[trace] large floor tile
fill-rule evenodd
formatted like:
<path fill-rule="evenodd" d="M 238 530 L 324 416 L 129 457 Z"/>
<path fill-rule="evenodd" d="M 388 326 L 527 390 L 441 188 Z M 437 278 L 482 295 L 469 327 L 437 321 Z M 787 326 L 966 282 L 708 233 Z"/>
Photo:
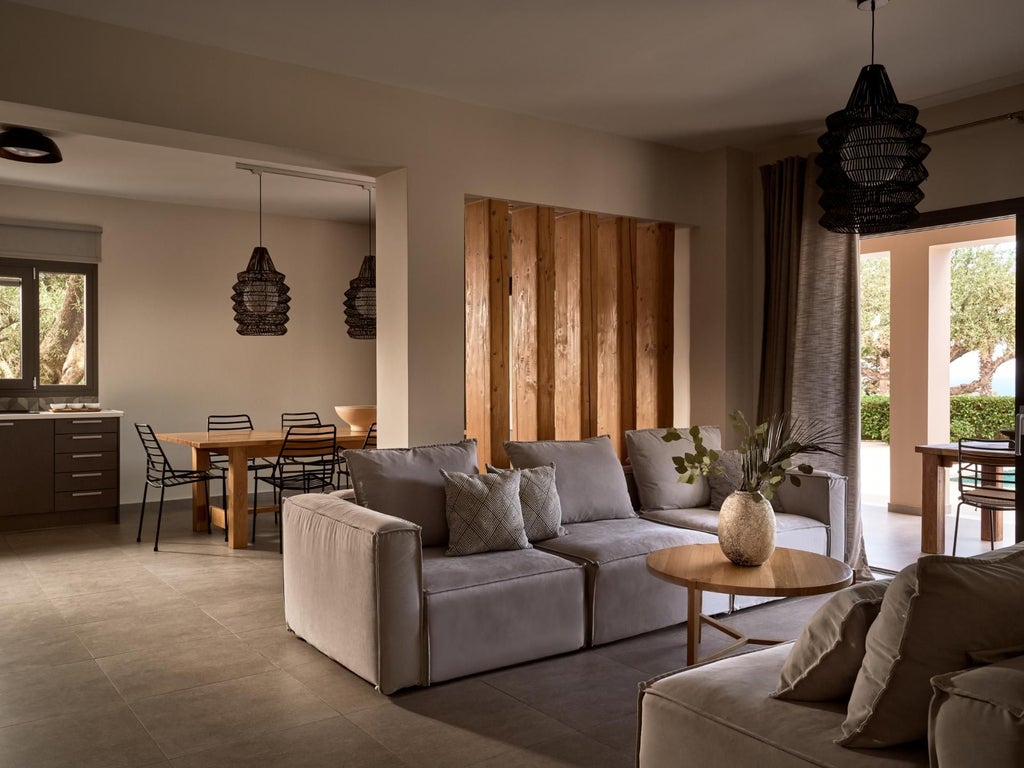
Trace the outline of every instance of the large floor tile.
<path fill-rule="evenodd" d="M 516 748 L 497 757 L 473 764 L 472 768 L 632 768 L 635 764 L 635 756 L 633 752 L 613 749 L 582 734 L 574 734 L 569 736 L 552 739 L 524 748 Z"/>
<path fill-rule="evenodd" d="M 120 618 L 139 616 L 156 611 L 194 607 L 194 603 L 171 587 L 161 582 L 140 587 L 126 586 L 112 590 L 52 599 L 52 604 L 67 624 L 82 624 Z"/>
<path fill-rule="evenodd" d="M 14 569 L 10 573 L 0 576 L 0 607 L 4 606 L 36 601 L 47 598 L 34 576 L 28 570 Z"/>
<path fill-rule="evenodd" d="M 50 601 L 44 598 L 37 598 L 36 600 L 5 605 L 0 605 L 0 644 L 6 639 L 15 639 L 28 640 L 35 636 L 48 634 L 57 629 L 67 626 L 60 613 Z"/>
<path fill-rule="evenodd" d="M 95 657 L 107 656 L 134 651 L 154 646 L 193 641 L 199 647 L 208 642 L 214 642 L 217 636 L 229 634 L 227 629 L 194 606 L 146 613 L 143 617 L 118 618 L 72 626 L 72 629 Z"/>
<path fill-rule="evenodd" d="M 36 577 L 43 592 L 51 599 L 57 599 L 128 588 L 158 588 L 167 586 L 157 577 L 141 566 L 126 562 L 125 567 L 113 567 L 98 561 L 91 566 L 71 571 L 61 571 L 37 573 Z"/>
<path fill-rule="evenodd" d="M 58 666 L 40 666 L 24 668 L 0 675 L 0 727 L 52 717 L 90 712 L 95 709 L 123 703 L 122 698 L 95 661 L 90 660 Z"/>
<path fill-rule="evenodd" d="M 327 659 L 323 654 L 287 629 L 283 623 L 278 626 L 238 633 L 239 638 L 254 648 L 280 668 L 287 669 Z"/>
<path fill-rule="evenodd" d="M 222 635 L 198 643 L 192 640 L 168 645 L 161 645 L 142 650 L 100 658 L 96 662 L 124 698 L 130 702 L 140 699 L 241 677 L 264 673 L 276 669 L 271 662 L 247 645 L 231 635 Z"/>
<path fill-rule="evenodd" d="M 360 710 L 387 704 L 389 699 L 378 691 L 370 684 L 327 656 L 322 656 L 317 660 L 289 668 L 288 672 L 338 712 L 346 714 Z"/>
<path fill-rule="evenodd" d="M 232 742 L 198 753 L 175 759 L 172 764 L 175 768 L 303 768 L 402 768 L 406 765 L 395 755 L 350 722 L 340 716 L 259 736 L 240 742 Z"/>
<path fill-rule="evenodd" d="M 167 756 L 172 758 L 213 748 L 230 741 L 245 741 L 268 733 L 334 717 L 338 714 L 296 680 L 283 671 L 276 671 L 216 683 L 135 701 L 131 706 L 136 715 Z"/>
<path fill-rule="evenodd" d="M 500 756 L 516 747 L 523 747 L 552 738 L 564 737 L 572 734 L 571 730 L 556 720 L 478 681 L 464 680 L 399 694 L 391 698 L 387 706 L 360 710 L 347 715 L 350 720 L 413 766 L 457 768 Z"/>
<path fill-rule="evenodd" d="M 35 634 L 16 635 L 6 638 L 0 638 L 0 674 L 35 666 L 54 666 L 92 659 L 90 652 L 70 627 L 48 629 Z"/>
<path fill-rule="evenodd" d="M 253 630 L 276 627 L 285 624 L 283 594 L 257 596 L 247 599 L 235 599 L 201 604 L 202 610 L 209 616 L 222 624 L 233 632 L 241 633 Z"/>
<path fill-rule="evenodd" d="M 0 765 L 21 768 L 107 768 L 114 766 L 133 768 L 158 764 L 165 756 L 125 704 L 93 710 L 88 713 L 44 719 L 0 729 Z"/>
<path fill-rule="evenodd" d="M 571 654 L 482 675 L 479 679 L 538 710 L 575 728 L 581 730 L 635 713 L 638 684 L 648 677 L 644 673 L 595 653 Z"/>

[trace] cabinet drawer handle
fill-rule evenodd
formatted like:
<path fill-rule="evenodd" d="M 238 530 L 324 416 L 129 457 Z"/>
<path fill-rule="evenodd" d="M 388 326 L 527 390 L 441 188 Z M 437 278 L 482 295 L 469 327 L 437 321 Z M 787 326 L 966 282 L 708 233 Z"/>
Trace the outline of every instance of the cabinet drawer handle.
<path fill-rule="evenodd" d="M 101 453 L 91 453 L 87 454 L 71 454 L 72 459 L 102 458 L 103 454 Z"/>
<path fill-rule="evenodd" d="M 0 422 L 0 426 L 8 427 L 12 427 L 14 426 L 14 422 Z"/>
<path fill-rule="evenodd" d="M 72 435 L 71 438 L 73 440 L 83 440 L 102 439 L 104 436 L 101 434 L 90 434 L 86 435 Z"/>
<path fill-rule="evenodd" d="M 104 491 L 84 491 L 82 492 L 73 492 L 71 497 L 76 497 L 91 496 L 102 495 Z"/>
<path fill-rule="evenodd" d="M 74 424 L 98 424 L 102 423 L 102 419 L 73 419 L 71 423 Z"/>
<path fill-rule="evenodd" d="M 73 478 L 81 478 L 98 477 L 102 476 L 103 472 L 87 472 L 83 473 L 74 473 L 70 476 Z"/>

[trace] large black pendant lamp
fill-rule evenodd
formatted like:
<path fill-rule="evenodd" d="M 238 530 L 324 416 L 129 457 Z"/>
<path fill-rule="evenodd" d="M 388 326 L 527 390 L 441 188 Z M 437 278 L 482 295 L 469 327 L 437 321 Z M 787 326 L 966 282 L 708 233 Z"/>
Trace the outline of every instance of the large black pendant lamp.
<path fill-rule="evenodd" d="M 894 231 L 905 228 L 919 216 L 916 206 L 925 197 L 918 186 L 929 176 L 922 162 L 931 150 L 923 141 L 926 130 L 916 122 L 918 110 L 911 105 L 899 103 L 884 66 L 874 63 L 874 15 L 876 8 L 886 4 L 889 0 L 858 0 L 858 8 L 872 11 L 871 64 L 862 68 L 845 109 L 829 115 L 826 120 L 827 132 L 817 139 L 822 151 L 815 162 L 822 168 L 817 182 L 823 191 L 819 201 L 825 213 L 818 221 L 826 229 L 839 233 L 869 234 Z"/>
<path fill-rule="evenodd" d="M 254 248 L 246 269 L 242 272 L 237 273 L 237 281 L 234 285 L 232 298 L 238 335 L 246 336 L 278 336 L 286 334 L 290 299 L 284 275 L 275 269 L 268 250 L 262 246 L 262 174 L 258 171 L 253 171 L 259 177 L 259 245 Z"/>
<path fill-rule="evenodd" d="M 348 328 L 347 333 L 352 339 L 376 339 L 376 296 L 375 273 L 375 257 L 373 253 L 372 202 L 372 188 L 367 187 L 368 199 L 368 222 L 369 244 L 368 255 L 363 259 L 358 276 L 351 281 L 349 289 L 345 291 L 345 321 Z"/>

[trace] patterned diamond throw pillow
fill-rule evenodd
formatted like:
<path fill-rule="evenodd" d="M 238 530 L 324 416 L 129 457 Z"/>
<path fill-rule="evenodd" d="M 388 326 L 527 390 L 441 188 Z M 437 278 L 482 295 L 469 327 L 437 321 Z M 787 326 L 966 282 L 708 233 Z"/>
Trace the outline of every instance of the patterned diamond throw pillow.
<path fill-rule="evenodd" d="M 520 479 L 518 474 L 501 475 L 497 474 L 473 475 L 442 470 L 441 474 L 444 478 L 449 539 L 446 555 L 453 556 L 467 555 L 484 552 L 531 548 L 525 530 L 519 495 Z"/>
<path fill-rule="evenodd" d="M 561 524 L 561 505 L 556 486 L 555 465 L 551 465 L 520 470 L 498 468 L 487 464 L 487 473 L 504 474 L 520 473 L 519 496 L 527 537 L 530 542 L 541 541 L 566 535 L 568 531 Z"/>

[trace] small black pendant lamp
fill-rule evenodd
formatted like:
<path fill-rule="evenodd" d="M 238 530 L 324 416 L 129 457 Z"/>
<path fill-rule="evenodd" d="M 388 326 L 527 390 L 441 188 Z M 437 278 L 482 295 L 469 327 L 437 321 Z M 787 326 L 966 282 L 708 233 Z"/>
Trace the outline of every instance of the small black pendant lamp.
<path fill-rule="evenodd" d="M 62 162 L 62 155 L 60 149 L 54 141 L 39 131 L 19 126 L 5 126 L 0 135 L 0 157 L 19 162 L 48 164 Z"/>
<path fill-rule="evenodd" d="M 925 196 L 918 186 L 929 176 L 922 162 L 931 148 L 922 142 L 927 130 L 915 122 L 919 111 L 911 105 L 899 103 L 884 66 L 874 63 L 874 14 L 877 6 L 885 5 L 889 0 L 858 0 L 858 8 L 872 13 L 871 64 L 862 68 L 845 109 L 829 115 L 826 120 L 827 132 L 817 139 L 822 151 L 816 160 L 821 169 L 817 184 L 823 191 L 819 201 L 825 213 L 818 222 L 832 232 L 863 234 L 887 232 L 903 229 L 919 216 L 916 206 Z"/>
<path fill-rule="evenodd" d="M 372 189 L 367 186 L 368 198 L 368 214 L 369 254 L 364 257 L 358 276 L 351 281 L 349 289 L 345 291 L 345 321 L 348 328 L 347 333 L 352 339 L 376 339 L 376 298 L 375 275 L 375 257 L 373 252 L 372 203 Z"/>
<path fill-rule="evenodd" d="M 276 270 L 267 249 L 262 246 L 262 174 L 258 171 L 253 171 L 259 178 L 259 246 L 254 248 L 245 271 L 237 273 L 237 281 L 234 285 L 232 298 L 238 335 L 246 336 L 278 336 L 286 334 L 290 299 L 284 275 Z"/>

